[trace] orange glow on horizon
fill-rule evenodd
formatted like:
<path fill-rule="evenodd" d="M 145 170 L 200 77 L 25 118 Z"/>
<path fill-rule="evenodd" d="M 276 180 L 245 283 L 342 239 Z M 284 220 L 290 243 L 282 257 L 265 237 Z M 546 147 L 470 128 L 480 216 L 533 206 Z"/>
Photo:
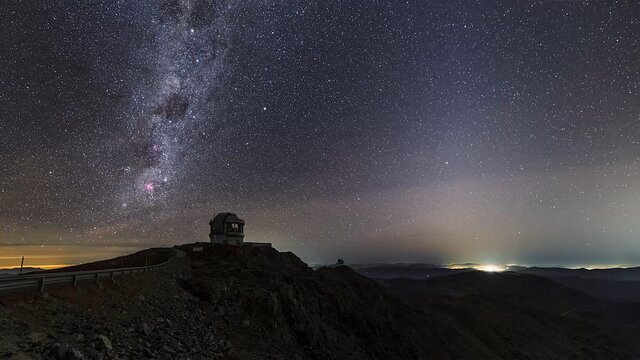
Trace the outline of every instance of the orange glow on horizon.
<path fill-rule="evenodd" d="M 24 257 L 24 268 L 30 268 L 53 269 L 114 258 L 120 256 L 127 255 L 143 249 L 139 247 L 109 246 L 93 247 L 89 246 L 67 245 L 0 245 L 0 269 L 13 269 L 20 268 L 23 255 Z"/>
<path fill-rule="evenodd" d="M 37 268 L 45 270 L 49 270 L 67 267 L 77 265 L 79 264 L 35 264 L 37 265 L 33 265 L 23 266 L 26 268 Z M 6 270 L 7 269 L 14 269 L 16 270 L 20 268 L 18 265 L 18 267 L 14 266 L 0 266 L 0 269 Z"/>

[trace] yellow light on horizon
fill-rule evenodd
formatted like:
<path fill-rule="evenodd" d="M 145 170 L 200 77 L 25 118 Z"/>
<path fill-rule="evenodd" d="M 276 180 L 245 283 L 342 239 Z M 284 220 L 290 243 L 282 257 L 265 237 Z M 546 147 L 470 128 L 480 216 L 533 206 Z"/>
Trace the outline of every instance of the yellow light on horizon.
<path fill-rule="evenodd" d="M 473 269 L 486 272 L 499 272 L 506 271 L 509 267 L 505 265 L 487 264 L 452 264 L 452 265 L 445 266 L 449 269 L 457 270 L 458 269 Z"/>
<path fill-rule="evenodd" d="M 482 265 L 478 265 L 474 267 L 475 269 L 486 272 L 501 272 L 506 270 L 505 266 L 501 265 L 489 264 L 484 264 Z"/>

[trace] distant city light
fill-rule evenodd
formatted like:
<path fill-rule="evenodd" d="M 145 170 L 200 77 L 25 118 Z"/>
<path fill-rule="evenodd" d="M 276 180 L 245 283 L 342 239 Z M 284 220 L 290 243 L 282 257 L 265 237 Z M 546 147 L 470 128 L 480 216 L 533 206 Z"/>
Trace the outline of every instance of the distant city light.
<path fill-rule="evenodd" d="M 505 266 L 500 265 L 488 264 L 481 264 L 483 265 L 478 265 L 474 266 L 475 269 L 486 272 L 499 272 L 504 271 L 506 270 Z"/>
<path fill-rule="evenodd" d="M 478 264 L 468 263 L 466 264 L 453 264 L 446 266 L 449 269 L 456 269 L 460 270 L 463 269 L 473 269 L 486 272 L 500 272 L 508 270 L 509 266 L 507 265 L 485 264 Z"/>

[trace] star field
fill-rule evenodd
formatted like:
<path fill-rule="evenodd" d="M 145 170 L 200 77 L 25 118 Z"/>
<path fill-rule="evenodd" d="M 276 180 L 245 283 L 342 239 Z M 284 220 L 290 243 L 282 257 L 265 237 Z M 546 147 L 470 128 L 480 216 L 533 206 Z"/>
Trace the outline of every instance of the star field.
<path fill-rule="evenodd" d="M 273 242 L 278 249 L 292 250 L 308 262 L 327 262 L 341 256 L 351 262 L 379 261 L 490 262 L 533 264 L 640 263 L 640 16 L 640 5 L 622 1 L 291 1 L 226 0 L 98 1 L 79 2 L 51 1 L 41 4 L 10 1 L 1 8 L 0 63 L 0 242 L 5 244 L 164 245 L 207 240 L 208 220 L 219 211 L 234 211 L 246 220 L 247 240 Z"/>

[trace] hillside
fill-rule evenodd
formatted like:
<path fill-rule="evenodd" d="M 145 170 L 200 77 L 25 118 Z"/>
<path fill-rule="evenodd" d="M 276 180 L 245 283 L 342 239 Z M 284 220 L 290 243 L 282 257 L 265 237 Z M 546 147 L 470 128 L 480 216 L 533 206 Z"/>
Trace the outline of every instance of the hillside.
<path fill-rule="evenodd" d="M 381 264 L 377 265 L 353 266 L 354 270 L 360 274 L 370 278 L 379 279 L 393 279 L 397 278 L 418 279 L 423 279 L 471 271 L 474 269 L 470 268 L 452 269 L 440 265 L 422 264 Z"/>
<path fill-rule="evenodd" d="M 80 271 L 90 270 L 111 269 L 118 268 L 137 267 L 154 264 L 158 264 L 167 261 L 174 255 L 174 251 L 168 248 L 150 248 L 132 254 L 90 263 L 76 265 L 46 271 L 50 273 L 55 272 Z"/>
<path fill-rule="evenodd" d="M 640 334 L 637 327 L 640 317 L 635 304 L 619 304 L 596 298 L 545 278 L 517 273 L 488 273 L 475 271 L 423 280 L 398 279 L 380 280 L 390 292 L 416 307 L 449 316 L 485 344 L 501 358 L 528 358 L 532 359 L 549 358 L 567 359 L 572 358 L 621 359 L 636 358 L 640 350 L 634 339 Z"/>
<path fill-rule="evenodd" d="M 492 355 L 483 345 L 457 328 L 445 318 L 414 310 L 386 292 L 380 285 L 356 273 L 348 267 L 322 268 L 314 271 L 292 253 L 280 253 L 270 248 L 208 248 L 203 253 L 191 253 L 192 278 L 184 286 L 214 308 L 213 320 L 227 324 L 226 333 L 238 350 L 238 356 L 245 358 L 261 355 L 285 359 L 360 359 L 473 358 L 472 354 Z"/>
<path fill-rule="evenodd" d="M 131 359 L 210 359 L 221 358 L 228 346 L 223 337 L 219 336 L 216 327 L 208 320 L 199 300 L 180 287 L 175 279 L 188 269 L 182 264 L 175 264 L 170 273 L 151 272 L 133 277 L 101 282 L 99 286 L 91 285 L 80 286 L 77 290 L 68 287 L 58 288 L 44 294 L 33 293 L 0 297 L 0 359 Z"/>
<path fill-rule="evenodd" d="M 367 278 L 344 266 L 313 270 L 292 253 L 257 247 L 205 247 L 203 251 L 192 252 L 194 245 L 180 246 L 189 256 L 174 261 L 168 272 L 150 273 L 138 277 L 102 282 L 100 286 L 87 285 L 75 290 L 68 288 L 53 289 L 47 294 L 16 295 L 0 299 L 0 358 L 17 359 L 399 359 L 447 359 L 632 358 L 640 353 L 632 340 L 639 333 L 633 325 L 618 320 L 623 308 L 612 309 L 609 304 L 549 280 L 530 275 L 498 274 L 467 272 L 424 280 L 385 280 L 382 284 Z M 130 261 L 153 257 L 159 261 L 166 257 L 169 249 L 150 249 L 130 257 Z M 95 264 L 99 268 L 123 259 Z"/>
<path fill-rule="evenodd" d="M 25 267 L 21 270 L 20 268 L 0 269 L 0 276 L 10 276 L 19 275 L 22 270 L 23 275 L 24 274 L 31 273 L 38 271 L 44 271 L 44 269 L 31 267 Z"/>

